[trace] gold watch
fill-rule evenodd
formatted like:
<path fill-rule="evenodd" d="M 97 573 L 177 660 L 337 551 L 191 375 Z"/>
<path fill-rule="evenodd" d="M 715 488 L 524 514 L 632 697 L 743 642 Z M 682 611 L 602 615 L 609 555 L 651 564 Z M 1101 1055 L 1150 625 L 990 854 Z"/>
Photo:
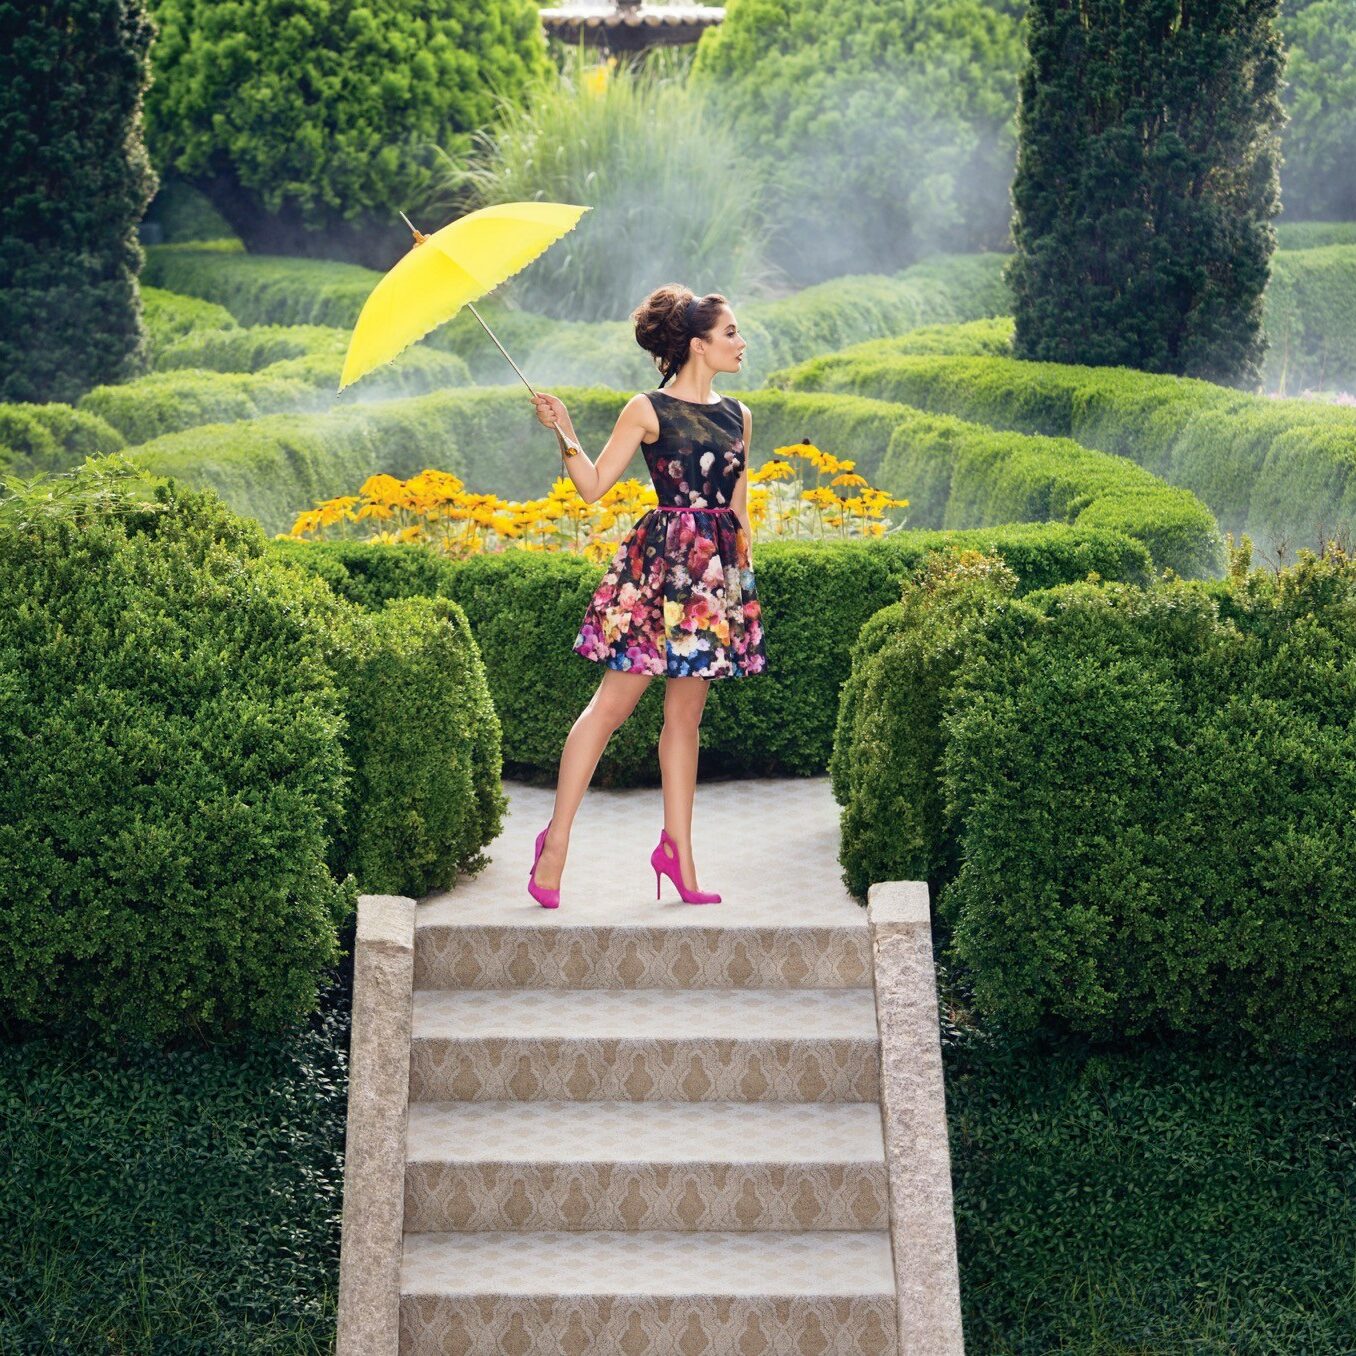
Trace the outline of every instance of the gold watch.
<path fill-rule="evenodd" d="M 578 444 L 564 435 L 563 431 L 556 426 L 555 430 L 557 437 L 560 453 L 564 457 L 573 457 L 581 450 Z"/>

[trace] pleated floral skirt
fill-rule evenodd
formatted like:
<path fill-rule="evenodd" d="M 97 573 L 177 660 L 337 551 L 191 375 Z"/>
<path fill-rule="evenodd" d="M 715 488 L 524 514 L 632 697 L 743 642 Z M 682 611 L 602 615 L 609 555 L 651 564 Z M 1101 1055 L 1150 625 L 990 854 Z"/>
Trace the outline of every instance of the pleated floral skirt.
<path fill-rule="evenodd" d="M 659 507 L 645 514 L 620 544 L 588 606 L 572 649 L 578 654 L 610 668 L 667 677 L 741 678 L 766 671 L 761 612 L 747 545 L 737 517 L 730 509 Z"/>

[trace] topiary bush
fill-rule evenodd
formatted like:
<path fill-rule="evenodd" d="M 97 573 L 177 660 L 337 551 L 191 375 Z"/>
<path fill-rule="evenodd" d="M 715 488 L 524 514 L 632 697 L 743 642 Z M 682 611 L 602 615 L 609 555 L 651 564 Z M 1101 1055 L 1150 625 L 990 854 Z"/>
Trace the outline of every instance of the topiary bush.
<path fill-rule="evenodd" d="M 1012 184 L 1014 253 L 1007 274 L 1014 298 L 1014 355 L 1037 361 L 1125 367 L 1254 386 L 1260 378 L 1263 353 L 1261 300 L 1275 243 L 1271 220 L 1279 210 L 1280 86 L 1285 53 L 1275 23 L 1280 0 L 1225 0 L 1184 11 L 1177 3 L 1124 5 L 1120 0 L 1033 0 L 1027 22 L 1029 58 L 1020 80 L 1018 165 Z"/>
<path fill-rule="evenodd" d="M 0 312 L 0 401 L 35 402 L 70 401 L 95 384 L 123 379 L 146 369 L 146 340 L 136 293 L 142 255 L 135 230 L 155 186 L 141 141 L 141 98 L 149 77 L 147 56 L 153 33 L 142 0 L 0 0 L 0 171 L 0 282 L 5 300 Z"/>
<path fill-rule="evenodd" d="M 917 576 L 904 582 L 901 599 L 872 616 L 861 629 L 851 652 L 851 674 L 841 687 L 830 769 L 833 796 L 842 807 L 840 853 L 844 883 L 852 894 L 863 899 L 872 882 L 895 879 L 926 880 L 934 893 L 956 874 L 956 837 L 946 829 L 939 765 L 945 744 L 942 716 L 949 703 L 958 668 L 975 646 L 986 644 L 986 628 L 1007 609 L 1028 610 L 1013 599 L 1020 581 L 1000 557 L 972 551 L 934 554 Z"/>
<path fill-rule="evenodd" d="M 947 809 L 959 836 L 960 869 L 937 903 L 953 927 L 955 954 L 972 976 L 977 1005 L 1015 1032 L 1046 1022 L 1104 1040 L 1174 1032 L 1221 1039 L 1243 1037 L 1262 1050 L 1325 1048 L 1356 1038 L 1356 732 L 1356 562 L 1338 553 L 1321 559 L 1308 555 L 1276 577 L 1238 569 L 1223 603 L 1190 585 L 1062 587 L 1041 603 L 1039 620 L 1014 614 L 991 627 L 984 649 L 962 663 L 947 714 L 943 774 Z"/>
<path fill-rule="evenodd" d="M 506 802 L 501 791 L 501 729 L 478 650 L 461 607 L 447 599 L 415 596 L 393 599 L 378 610 L 349 609 L 347 621 L 332 629 L 330 662 L 344 697 L 347 727 L 343 745 L 353 769 L 346 814 L 329 856 L 335 875 L 354 874 L 364 892 L 417 897 L 450 886 L 460 872 L 475 873 L 488 863 L 481 847 L 499 837 Z"/>
<path fill-rule="evenodd" d="M 307 606 L 322 606 L 327 589 L 266 556 L 259 527 L 234 517 L 212 494 L 128 489 L 97 460 L 67 483 L 89 491 L 80 509 L 10 499 L 0 504 L 0 593 L 20 604 L 0 610 L 0 1013 L 25 1023 L 80 1027 L 109 1038 L 165 1039 L 190 1029 L 208 1034 L 244 1029 L 275 1030 L 314 1009 L 319 978 L 338 958 L 337 929 L 355 906 L 355 885 L 336 883 L 325 866 L 330 826 L 343 813 L 344 769 L 341 698 L 326 664 L 321 629 L 307 621 Z"/>

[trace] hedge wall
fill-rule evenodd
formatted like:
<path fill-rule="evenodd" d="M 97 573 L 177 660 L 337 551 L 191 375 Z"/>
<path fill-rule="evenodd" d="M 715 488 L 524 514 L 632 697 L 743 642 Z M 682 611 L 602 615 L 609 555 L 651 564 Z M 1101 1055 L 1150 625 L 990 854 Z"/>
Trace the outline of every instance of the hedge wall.
<path fill-rule="evenodd" d="M 1251 396 L 1203 382 L 1109 368 L 1099 369 L 991 358 L 895 356 L 887 340 L 810 361 L 776 375 L 789 389 L 858 392 L 1025 433 L 1072 438 L 1084 446 L 1128 457 L 1166 481 L 1190 489 L 1208 505 L 1225 531 L 1248 531 L 1269 548 L 1281 537 L 1293 544 L 1317 541 L 1320 528 L 1356 521 L 1356 410 L 1322 403 Z"/>
<path fill-rule="evenodd" d="M 153 367 L 158 366 L 165 350 L 175 343 L 198 331 L 216 331 L 237 328 L 237 322 L 226 308 L 212 302 L 143 284 L 141 288 L 143 319 L 148 335 L 149 350 Z"/>
<path fill-rule="evenodd" d="M 1171 1033 L 1249 1043 L 1261 1050 L 1327 1048 L 1356 1038 L 1356 733 L 1356 561 L 1306 558 L 1278 577 L 1236 566 L 1227 585 L 1066 585 L 1018 599 L 999 571 L 971 568 L 906 587 L 903 601 L 863 628 L 843 702 L 833 766 L 835 792 L 844 800 L 844 876 L 858 893 L 869 880 L 926 877 L 939 889 L 937 911 L 952 932 L 946 954 L 965 966 L 980 1012 L 1016 1032 L 1044 1024 L 1110 1040 Z"/>
<path fill-rule="evenodd" d="M 78 409 L 100 416 L 134 445 L 202 424 L 233 423 L 276 412 L 326 409 L 341 405 L 337 394 L 343 354 L 319 352 L 275 362 L 256 371 L 224 372 L 189 369 L 157 372 L 121 385 L 97 387 L 81 399 Z M 416 346 L 380 372 L 361 392 L 342 400 L 342 407 L 353 408 L 358 400 L 409 396 L 469 384 L 467 365 L 457 356 Z M 250 335 L 250 330 L 215 332 L 219 335 Z"/>
<path fill-rule="evenodd" d="M 743 392 L 754 416 L 755 467 L 766 461 L 777 447 L 810 439 L 835 455 L 855 459 L 859 472 L 898 496 L 911 498 L 909 525 L 924 528 L 965 528 L 1050 519 L 1124 532 L 1145 542 L 1155 563 L 1192 575 L 1214 573 L 1222 560 L 1215 527 L 1206 509 L 1186 492 L 1164 485 L 1132 464 L 1083 449 L 1073 442 L 1019 437 L 924 414 L 889 402 L 802 392 Z M 379 470 L 404 477 L 430 464 L 455 473 L 475 490 L 524 499 L 544 494 L 559 473 L 559 460 L 543 436 L 525 393 L 508 388 L 444 392 L 347 414 L 263 419 L 223 429 L 209 428 L 159 439 L 137 450 L 134 457 L 155 471 L 216 488 L 237 510 L 258 517 L 270 533 L 289 530 L 296 514 L 321 497 L 355 492 L 365 475 Z M 583 444 L 594 457 L 601 450 L 625 399 L 619 392 L 594 389 L 562 391 Z M 645 476 L 639 455 L 634 473 Z"/>
<path fill-rule="evenodd" d="M 840 688 L 849 671 L 851 645 L 866 618 L 899 596 L 902 580 L 922 568 L 932 553 L 963 548 L 1000 550 L 1027 589 L 1085 577 L 1091 570 L 1105 578 L 1144 579 L 1150 565 L 1142 545 L 1116 533 L 1049 525 L 1018 526 L 962 533 L 913 533 L 869 541 L 836 543 L 761 542 L 755 547 L 761 597 L 767 622 L 768 672 L 753 681 L 713 684 L 701 734 L 708 763 L 750 775 L 769 773 L 819 774 L 828 766 Z M 519 775 L 553 775 L 570 725 L 599 682 L 602 669 L 571 651 L 580 619 L 602 571 L 573 554 L 514 550 L 453 561 L 422 548 L 274 541 L 270 549 L 321 574 L 336 592 L 368 607 L 415 593 L 452 597 L 464 608 L 484 661 L 496 711 L 502 723 L 505 765 Z M 597 770 L 600 784 L 652 783 L 658 774 L 654 752 L 662 718 L 662 683 L 651 683 L 629 722 L 611 740 Z"/>
<path fill-rule="evenodd" d="M 80 461 L 86 456 L 114 452 L 126 445 L 122 435 L 113 427 L 95 414 L 58 403 L 46 404 L 0 404 L 0 474 L 14 474 L 26 477 L 38 472 L 53 473 Z"/>
<path fill-rule="evenodd" d="M 1356 222 L 1324 221 L 1299 221 L 1276 224 L 1278 248 L 1287 251 L 1305 250 L 1335 245 L 1356 245 Z"/>
<path fill-rule="evenodd" d="M 335 327 L 305 325 L 285 326 L 264 325 L 245 327 L 202 328 L 170 342 L 159 355 L 156 364 L 157 370 L 200 369 L 219 372 L 256 372 L 275 363 L 294 358 L 317 355 L 343 358 L 347 350 L 351 332 Z"/>
<path fill-rule="evenodd" d="M 1001 278 L 1001 254 L 936 257 L 895 276 L 841 277 L 777 301 L 732 301 L 750 345 L 743 381 L 758 386 L 773 367 L 867 338 L 899 333 L 930 323 L 963 321 L 1001 314 L 1010 307 Z M 380 275 L 351 265 L 239 253 L 225 248 L 150 247 L 144 276 L 155 285 L 224 304 L 241 324 L 312 324 L 350 328 Z M 477 306 L 491 329 L 537 385 L 588 383 L 645 389 L 658 383 L 656 368 L 636 344 L 629 321 L 594 324 L 560 322 L 486 302 Z M 464 311 L 425 342 L 465 357 L 477 383 L 516 383 L 517 378 L 469 311 Z"/>
<path fill-rule="evenodd" d="M 1278 252 L 1272 259 L 1270 284 L 1265 295 L 1265 322 L 1268 345 L 1262 381 L 1265 391 L 1294 395 L 1306 389 L 1356 391 L 1356 242 L 1316 248 Z"/>

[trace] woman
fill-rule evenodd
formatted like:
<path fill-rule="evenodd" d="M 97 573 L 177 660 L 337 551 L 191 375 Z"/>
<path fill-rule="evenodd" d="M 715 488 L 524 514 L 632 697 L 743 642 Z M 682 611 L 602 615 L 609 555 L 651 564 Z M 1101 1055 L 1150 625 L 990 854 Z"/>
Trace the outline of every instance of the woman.
<path fill-rule="evenodd" d="M 751 676 L 766 671 L 761 618 L 753 573 L 747 500 L 747 453 L 752 421 L 748 407 L 730 397 L 713 396 L 712 377 L 740 371 L 745 344 L 726 298 L 715 293 L 699 298 L 676 284 L 654 291 L 632 314 L 637 341 L 663 373 L 659 388 L 630 398 L 595 464 L 580 451 L 564 402 L 545 392 L 534 397 L 541 424 L 559 427 L 566 438 L 566 468 L 585 502 L 596 502 L 622 477 L 640 445 L 659 499 L 619 545 L 586 610 L 573 650 L 606 667 L 597 691 L 574 724 L 562 752 L 552 819 L 537 837 L 528 890 L 546 908 L 556 908 L 572 823 L 605 745 L 635 707 L 652 676 L 665 676 L 664 724 L 659 744 L 665 824 L 651 859 L 659 892 L 661 873 L 668 874 L 686 903 L 719 903 L 721 895 L 699 891 L 690 840 L 700 721 L 710 679 Z"/>

